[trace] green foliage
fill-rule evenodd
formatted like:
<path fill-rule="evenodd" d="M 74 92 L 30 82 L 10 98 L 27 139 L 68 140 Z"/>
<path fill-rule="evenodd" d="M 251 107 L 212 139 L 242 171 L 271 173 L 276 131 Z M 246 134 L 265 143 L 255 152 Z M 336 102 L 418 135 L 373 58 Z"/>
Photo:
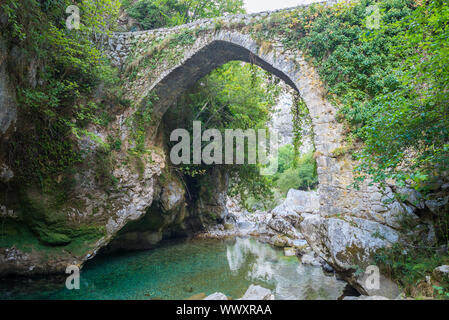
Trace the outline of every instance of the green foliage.
<path fill-rule="evenodd" d="M 65 25 L 67 15 L 64 9 L 73 2 L 64 0 L 47 0 L 43 1 L 29 0 L 20 1 L 6 0 L 1 3 L 1 11 L 6 13 L 8 18 L 2 25 L 2 33 L 10 46 L 16 46 L 23 55 L 19 57 L 10 56 L 10 65 L 22 66 L 8 71 L 15 77 L 20 118 L 29 125 L 22 125 L 23 130 L 14 134 L 8 145 L 10 164 L 16 173 L 17 182 L 29 184 L 51 184 L 59 176 L 66 173 L 81 161 L 81 155 L 73 141 L 84 135 L 99 140 L 85 129 L 88 124 L 106 125 L 108 121 L 107 110 L 109 103 L 121 103 L 121 90 L 117 90 L 118 78 L 116 71 L 102 55 L 98 43 L 91 40 L 99 40 L 113 28 L 118 14 L 119 1 L 115 0 L 90 1 L 84 0 L 76 3 L 80 9 L 81 19 L 80 30 L 68 30 Z M 100 84 L 104 84 L 103 101 L 94 101 L 95 91 Z M 37 75 L 35 80 L 30 79 L 28 72 L 34 68 Z"/>
<path fill-rule="evenodd" d="M 293 167 L 296 166 L 295 150 L 294 146 L 290 144 L 288 144 L 279 148 L 278 153 L 278 174 L 280 174 L 284 172 L 288 169 Z"/>
<path fill-rule="evenodd" d="M 293 166 L 296 166 L 299 156 L 299 150 L 301 145 L 302 139 L 302 127 L 304 119 L 308 115 L 308 111 L 307 107 L 302 99 L 296 94 L 295 99 L 292 105 L 291 110 L 293 128 L 293 143 L 294 159 Z"/>
<path fill-rule="evenodd" d="M 125 5 L 126 10 L 130 16 L 136 19 L 144 30 L 181 25 L 202 18 L 209 18 L 221 16 L 227 13 L 244 13 L 243 0 L 220 0 L 216 1 L 202 0 L 139 0 L 132 4 Z"/>
<path fill-rule="evenodd" d="M 185 94 L 181 98 L 175 107 L 177 112 L 181 112 L 190 118 L 190 128 L 193 120 L 202 121 L 203 130 L 208 128 L 227 129 L 260 129 L 265 128 L 266 123 L 269 119 L 270 111 L 279 92 L 277 85 L 277 79 L 272 81 L 272 76 L 266 72 L 255 66 L 235 61 L 227 64 L 215 70 L 207 76 L 200 80 Z M 270 80 L 266 84 L 265 79 Z"/>
<path fill-rule="evenodd" d="M 352 137 L 363 141 L 364 149 L 355 156 L 361 161 L 356 170 L 357 176 L 355 186 L 368 177 L 381 185 L 388 180 L 394 180 L 398 186 L 411 186 L 425 194 L 437 180 L 447 176 L 449 153 L 448 111 L 449 55 L 449 8 L 447 1 L 431 0 L 424 2 L 409 0 L 392 0 L 374 1 L 364 0 L 359 2 L 329 6 L 314 5 L 306 10 L 289 13 L 272 20 L 253 32 L 258 37 L 264 39 L 276 33 L 282 34 L 286 46 L 304 51 L 313 61 L 327 89 L 328 98 L 340 107 L 338 117 L 346 126 Z M 405 286 L 411 288 L 435 267 L 447 260 L 447 252 L 441 255 L 421 244 L 424 248 L 414 247 L 385 249 L 384 255 L 377 256 L 398 281 L 402 281 Z M 447 211 L 431 215 L 435 223 L 438 243 L 447 244 L 449 232 Z M 374 4 L 379 6 L 381 15 L 380 28 L 376 30 L 366 29 L 367 7 Z M 345 147 L 334 150 L 333 155 L 337 157 L 351 151 L 352 142 Z M 415 226 L 406 226 L 407 230 Z"/>
<path fill-rule="evenodd" d="M 275 178 L 277 187 L 285 196 L 290 189 L 295 189 L 308 190 L 315 187 L 318 183 L 317 175 L 316 170 L 316 163 L 312 153 L 304 155 L 298 159 L 296 166 L 292 166 L 284 171 L 279 171 Z"/>
<path fill-rule="evenodd" d="M 313 59 L 321 78 L 326 84 L 329 98 L 340 106 L 339 118 L 344 121 L 354 138 L 363 140 L 365 147 L 357 156 L 361 163 L 357 170 L 359 182 L 368 176 L 376 182 L 382 183 L 387 179 L 395 179 L 400 186 L 406 184 L 425 189 L 433 177 L 442 175 L 448 168 L 448 102 L 447 98 L 448 78 L 448 5 L 442 0 L 433 0 L 424 5 L 414 0 L 391 0 L 377 1 L 365 0 L 358 3 L 342 4 L 331 6 L 314 5 L 304 10 L 293 11 L 275 16 L 261 27 L 253 30 L 254 35 L 263 40 L 271 37 L 276 33 L 282 34 L 285 46 L 302 50 Z M 371 30 L 366 27 L 367 9 L 372 4 L 379 6 L 381 15 L 380 29 Z M 338 156 L 351 150 L 336 150 Z"/>
<path fill-rule="evenodd" d="M 448 289 L 446 289 L 443 287 L 437 286 L 433 286 L 433 287 L 436 291 L 439 296 L 444 297 L 447 299 L 449 298 L 449 293 Z"/>
<path fill-rule="evenodd" d="M 449 9 L 446 2 L 435 0 L 417 8 L 411 15 L 398 22 L 387 24 L 379 33 L 386 32 L 393 27 L 402 31 L 393 37 L 396 44 L 391 50 L 392 54 L 405 60 L 394 70 L 401 82 L 401 86 L 375 98 L 370 104 L 370 117 L 366 126 L 360 130 L 367 146 L 359 157 L 363 162 L 359 169 L 363 173 L 367 174 L 382 183 L 387 179 L 394 179 L 400 185 L 411 185 L 422 191 L 426 191 L 428 185 L 433 183 L 434 177 L 444 176 L 449 167 L 449 147 L 448 143 L 449 135 L 449 102 L 448 98 L 449 70 L 448 66 L 449 56 L 449 48 L 447 40 L 449 36 Z"/>
<path fill-rule="evenodd" d="M 407 294 L 415 296 L 423 293 L 416 289 L 420 282 L 424 281 L 426 275 L 431 277 L 434 269 L 441 265 L 448 264 L 449 261 L 447 252 L 439 252 L 432 248 L 425 246 L 409 247 L 396 243 L 390 248 L 381 248 L 374 257 L 376 264 L 380 265 L 384 272 L 401 284 Z M 442 283 L 441 291 L 449 291 L 449 283 Z"/>
<path fill-rule="evenodd" d="M 200 80 L 179 99 L 176 106 L 171 108 L 165 118 L 169 126 L 168 131 L 172 128 L 185 128 L 191 132 L 193 120 L 201 121 L 203 131 L 209 128 L 219 129 L 223 138 L 225 129 L 265 129 L 270 116 L 271 107 L 275 104 L 279 91 L 278 80 L 273 78 L 260 68 L 240 62 L 233 61 L 215 70 Z M 231 194 L 240 194 L 243 201 L 249 197 L 254 197 L 259 201 L 269 201 L 272 196 L 270 179 L 259 175 L 259 167 L 255 165 L 227 165 L 226 167 L 231 176 Z M 183 165 L 176 169 L 191 177 L 207 174 L 207 167 L 200 165 Z M 203 142 L 203 147 L 209 143 Z M 245 154 L 245 164 L 248 161 Z M 223 140 L 223 149 L 225 145 Z"/>
<path fill-rule="evenodd" d="M 158 97 L 154 95 L 151 95 L 145 99 L 138 108 L 131 119 L 129 124 L 131 132 L 131 137 L 134 141 L 134 147 L 129 148 L 128 152 L 134 155 L 140 155 L 148 153 L 149 151 L 146 146 L 146 140 L 148 132 L 149 126 L 151 125 L 152 121 L 153 103 L 158 100 Z"/>

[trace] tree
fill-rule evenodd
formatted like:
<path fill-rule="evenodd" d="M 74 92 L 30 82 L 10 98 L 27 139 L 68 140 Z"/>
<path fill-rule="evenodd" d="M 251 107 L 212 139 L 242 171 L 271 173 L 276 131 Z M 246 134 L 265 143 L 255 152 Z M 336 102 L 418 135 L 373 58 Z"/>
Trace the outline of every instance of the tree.
<path fill-rule="evenodd" d="M 140 0 L 132 4 L 125 6 L 129 15 L 138 21 L 143 29 L 150 29 L 174 26 L 188 23 L 201 18 L 209 18 L 221 16 L 230 13 L 244 13 L 243 4 L 243 0 L 216 0 L 212 1 L 208 0 Z"/>

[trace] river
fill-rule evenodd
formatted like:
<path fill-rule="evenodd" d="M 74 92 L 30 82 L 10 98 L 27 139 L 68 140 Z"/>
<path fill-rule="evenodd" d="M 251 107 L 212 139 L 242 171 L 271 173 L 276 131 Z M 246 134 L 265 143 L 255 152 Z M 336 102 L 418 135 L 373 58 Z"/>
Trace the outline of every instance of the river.
<path fill-rule="evenodd" d="M 168 242 L 153 250 L 130 252 L 121 254 L 97 257 L 87 263 L 81 273 L 80 290 L 69 290 L 65 288 L 65 278 L 60 276 L 30 279 L 18 278 L 1 279 L 0 288 L 0 299 L 180 299 L 187 299 L 193 296 L 199 297 L 217 292 L 221 292 L 233 299 L 241 297 L 252 283 L 272 290 L 276 299 L 336 299 L 342 295 L 346 283 L 337 279 L 335 275 L 325 274 L 321 268 L 301 264 L 296 256 L 286 257 L 281 250 L 272 247 L 255 239 L 245 238 L 236 238 L 227 240 L 213 240 L 197 239 Z"/>

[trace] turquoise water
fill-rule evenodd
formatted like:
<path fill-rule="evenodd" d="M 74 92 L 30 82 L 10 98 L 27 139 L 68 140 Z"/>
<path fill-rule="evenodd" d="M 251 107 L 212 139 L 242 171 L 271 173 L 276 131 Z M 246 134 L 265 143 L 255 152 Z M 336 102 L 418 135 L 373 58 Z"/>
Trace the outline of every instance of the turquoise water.
<path fill-rule="evenodd" d="M 325 275 L 320 267 L 303 266 L 296 257 L 285 257 L 282 250 L 275 249 L 254 239 L 244 239 L 239 238 L 231 240 L 191 240 L 167 244 L 157 249 L 96 258 L 86 264 L 81 273 L 80 290 L 69 290 L 65 288 L 65 277 L 58 277 L 35 279 L 16 279 L 0 280 L 0 299 L 178 299 L 187 299 L 195 295 L 206 295 L 219 291 L 234 299 L 241 297 L 250 284 L 258 284 L 273 291 L 276 299 L 337 299 L 342 293 L 346 284 L 332 276 Z"/>

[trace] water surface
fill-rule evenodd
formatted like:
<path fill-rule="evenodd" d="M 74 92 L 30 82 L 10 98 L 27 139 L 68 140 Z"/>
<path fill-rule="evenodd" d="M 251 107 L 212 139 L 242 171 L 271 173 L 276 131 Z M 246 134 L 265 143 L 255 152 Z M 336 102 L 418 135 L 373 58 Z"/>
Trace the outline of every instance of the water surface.
<path fill-rule="evenodd" d="M 168 243 L 156 249 L 110 256 L 98 257 L 87 263 L 81 273 L 80 290 L 66 290 L 64 277 L 33 279 L 16 279 L 0 280 L 0 299 L 151 299 L 186 299 L 194 295 L 203 293 L 207 295 L 219 291 L 234 299 L 240 298 L 251 284 L 257 284 L 273 290 L 276 299 L 337 299 L 343 292 L 346 283 L 324 273 L 320 267 L 301 265 L 296 257 L 285 257 L 282 250 L 277 249 L 253 239 L 244 239 L 239 238 L 231 240 L 192 240 Z"/>

